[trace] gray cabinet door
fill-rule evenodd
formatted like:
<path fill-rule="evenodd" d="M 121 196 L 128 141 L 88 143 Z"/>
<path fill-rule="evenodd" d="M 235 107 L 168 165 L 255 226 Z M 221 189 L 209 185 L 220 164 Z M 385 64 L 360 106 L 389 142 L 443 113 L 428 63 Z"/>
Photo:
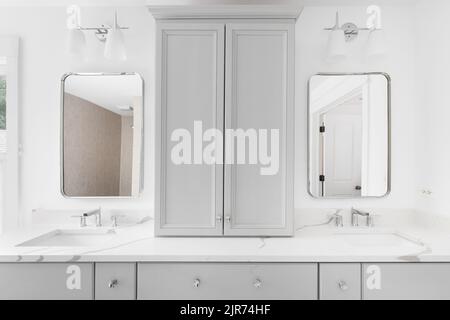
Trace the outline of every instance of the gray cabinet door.
<path fill-rule="evenodd" d="M 363 265 L 363 299 L 370 300 L 407 300 L 450 299 L 450 263 L 375 263 L 373 264 L 367 263 Z"/>
<path fill-rule="evenodd" d="M 33 299 L 34 300 L 50 300 L 93 299 L 93 264 L 89 263 L 0 263 L 0 299 L 23 300 Z"/>
<path fill-rule="evenodd" d="M 211 164 L 211 153 L 207 152 L 207 147 L 215 141 L 218 150 L 223 143 L 220 136 L 212 135 L 208 129 L 223 129 L 224 51 L 224 24 L 185 22 L 157 22 L 157 51 L 156 101 L 156 196 L 155 233 L 160 236 L 180 235 L 221 235 L 223 226 L 223 166 L 220 161 Z M 208 157 L 203 155 L 203 146 Z M 205 136 L 209 142 L 202 142 Z"/>
<path fill-rule="evenodd" d="M 95 263 L 95 300 L 132 300 L 136 299 L 136 263 Z"/>
<path fill-rule="evenodd" d="M 319 266 L 319 284 L 320 282 L 319 291 L 321 300 L 361 300 L 361 264 L 357 263 L 321 263 Z"/>
<path fill-rule="evenodd" d="M 288 236 L 293 234 L 293 192 L 294 86 L 294 24 L 262 23 L 231 23 L 226 25 L 226 48 L 225 125 L 226 129 L 241 129 L 232 135 L 225 135 L 225 199 L 224 208 L 225 222 L 224 229 L 225 235 L 236 236 L 242 235 L 263 236 Z"/>
<path fill-rule="evenodd" d="M 317 264 L 311 263 L 258 263 L 254 264 L 246 263 L 138 263 L 138 299 L 249 299 L 317 299 Z"/>

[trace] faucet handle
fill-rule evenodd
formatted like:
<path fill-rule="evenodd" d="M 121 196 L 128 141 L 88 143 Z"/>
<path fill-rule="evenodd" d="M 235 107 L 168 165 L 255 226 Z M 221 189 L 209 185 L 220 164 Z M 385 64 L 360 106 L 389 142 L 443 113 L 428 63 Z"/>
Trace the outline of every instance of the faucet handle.
<path fill-rule="evenodd" d="M 337 227 L 343 227 L 343 218 L 340 212 L 342 210 L 338 209 L 331 215 L 331 219 L 334 219 L 335 225 Z"/>
<path fill-rule="evenodd" d="M 343 217 L 341 215 L 337 214 L 336 213 L 335 219 L 335 223 L 336 227 L 343 227 Z"/>
<path fill-rule="evenodd" d="M 122 214 L 115 214 L 110 217 L 110 218 L 112 222 L 112 227 L 116 227 L 118 226 L 117 222 L 118 218 L 121 218 L 126 216 Z"/>
<path fill-rule="evenodd" d="M 79 218 L 80 220 L 80 227 L 85 227 L 87 226 L 86 219 L 86 215 L 85 217 L 82 213 L 81 215 L 73 215 L 70 217 L 75 218 Z"/>
<path fill-rule="evenodd" d="M 374 216 L 372 215 L 368 215 L 367 218 L 367 227 L 373 227 L 374 225 Z"/>

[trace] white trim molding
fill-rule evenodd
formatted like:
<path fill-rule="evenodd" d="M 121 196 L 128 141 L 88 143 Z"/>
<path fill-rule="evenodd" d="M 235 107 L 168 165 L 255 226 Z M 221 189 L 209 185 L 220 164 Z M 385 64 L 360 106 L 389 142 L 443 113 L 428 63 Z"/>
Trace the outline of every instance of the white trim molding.
<path fill-rule="evenodd" d="M 249 19 L 253 18 L 264 19 L 271 19 L 275 18 L 280 19 L 297 19 L 301 13 L 303 7 L 295 5 L 148 5 L 147 7 L 155 19 L 199 19 L 203 18 L 218 19 L 231 19 L 236 18 Z"/>

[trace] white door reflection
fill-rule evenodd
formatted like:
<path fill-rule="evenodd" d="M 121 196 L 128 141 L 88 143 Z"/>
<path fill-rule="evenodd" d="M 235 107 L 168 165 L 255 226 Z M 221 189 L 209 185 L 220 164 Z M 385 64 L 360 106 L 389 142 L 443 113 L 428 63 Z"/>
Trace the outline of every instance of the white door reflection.
<path fill-rule="evenodd" d="M 318 75 L 311 78 L 309 87 L 309 192 L 316 197 L 332 197 L 336 198 L 382 196 L 389 191 L 389 89 L 389 79 L 383 74 L 365 74 L 363 75 Z"/>

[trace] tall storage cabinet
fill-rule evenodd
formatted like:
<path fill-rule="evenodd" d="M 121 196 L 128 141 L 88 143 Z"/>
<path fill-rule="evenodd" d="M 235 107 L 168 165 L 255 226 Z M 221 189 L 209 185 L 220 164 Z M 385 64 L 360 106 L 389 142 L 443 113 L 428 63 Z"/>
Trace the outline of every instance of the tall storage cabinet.
<path fill-rule="evenodd" d="M 156 191 L 155 235 L 162 236 L 291 236 L 293 231 L 294 65 L 294 19 L 184 19 L 157 19 L 156 54 Z M 248 155 L 250 136 L 245 136 L 246 164 L 236 163 L 236 154 L 233 163 L 226 161 L 229 152 L 235 152 L 238 147 L 227 149 L 230 138 L 226 133 L 227 129 L 253 130 L 257 133 L 258 163 L 248 163 Z M 216 147 L 223 151 L 222 158 L 216 153 L 216 164 L 205 163 L 202 156 L 212 139 L 207 130 L 213 128 L 218 129 L 223 134 L 215 136 Z M 261 155 L 267 145 L 267 155 L 272 155 L 272 163 L 261 163 Z"/>

